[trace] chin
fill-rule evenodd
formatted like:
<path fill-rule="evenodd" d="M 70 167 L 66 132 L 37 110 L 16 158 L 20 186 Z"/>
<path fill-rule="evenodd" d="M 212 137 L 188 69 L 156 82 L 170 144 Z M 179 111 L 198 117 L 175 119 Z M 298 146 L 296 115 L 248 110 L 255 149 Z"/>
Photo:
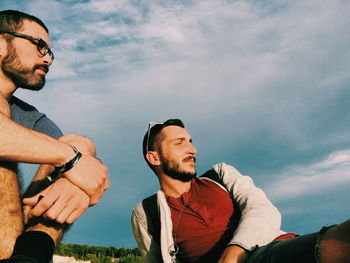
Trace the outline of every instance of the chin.
<path fill-rule="evenodd" d="M 189 169 L 187 170 L 183 170 L 182 173 L 190 175 L 194 177 L 197 175 L 195 174 L 197 174 L 195 169 Z"/>
<path fill-rule="evenodd" d="M 196 170 L 194 169 L 190 169 L 192 170 L 187 171 L 187 173 L 191 174 L 196 175 Z"/>
<path fill-rule="evenodd" d="M 183 172 L 190 174 L 196 174 L 196 170 L 195 167 L 191 166 L 193 167 L 188 168 L 183 170 Z"/>

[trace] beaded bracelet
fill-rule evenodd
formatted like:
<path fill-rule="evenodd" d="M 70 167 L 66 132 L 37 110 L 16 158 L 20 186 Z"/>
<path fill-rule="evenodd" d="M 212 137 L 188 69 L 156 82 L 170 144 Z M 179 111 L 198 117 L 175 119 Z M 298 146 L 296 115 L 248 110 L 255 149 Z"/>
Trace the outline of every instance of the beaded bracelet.
<path fill-rule="evenodd" d="M 74 167 L 78 161 L 82 156 L 82 153 L 78 151 L 78 150 L 75 146 L 71 145 L 69 145 L 73 150 L 75 152 L 75 156 L 69 161 L 63 165 L 55 168 L 53 172 L 51 174 L 47 175 L 47 179 L 51 182 L 56 179 L 59 174 L 64 173 L 68 171 Z"/>

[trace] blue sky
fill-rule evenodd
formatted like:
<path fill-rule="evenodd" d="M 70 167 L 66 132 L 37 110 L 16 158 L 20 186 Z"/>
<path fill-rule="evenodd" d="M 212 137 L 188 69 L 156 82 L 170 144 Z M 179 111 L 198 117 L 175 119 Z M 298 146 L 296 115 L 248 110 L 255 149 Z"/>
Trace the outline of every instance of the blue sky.
<path fill-rule="evenodd" d="M 149 0 L 145 1 L 117 0 L 63 1 L 45 0 L 19 1 L 1 0 L 1 9 L 17 9 L 39 16 L 49 27 L 55 61 L 50 70 L 46 87 L 41 92 L 18 91 L 17 95 L 35 106 L 56 122 L 65 133 L 74 132 L 88 136 L 96 142 L 98 154 L 109 168 L 111 187 L 100 204 L 92 208 L 78 220 L 62 242 L 123 247 L 135 247 L 129 224 L 131 209 L 138 202 L 158 189 L 157 180 L 145 163 L 141 154 L 141 140 L 149 121 L 162 121 L 169 118 L 182 118 L 191 134 L 198 151 L 197 167 L 200 174 L 216 163 L 223 161 L 233 165 L 243 173 L 251 176 L 283 213 L 283 230 L 301 233 L 316 231 L 323 225 L 344 221 L 349 218 L 350 156 L 350 88 L 350 2 L 342 0 L 314 0 L 246 1 L 212 0 L 190 1 Z M 34 168 L 25 166 L 22 170 L 27 182 Z"/>

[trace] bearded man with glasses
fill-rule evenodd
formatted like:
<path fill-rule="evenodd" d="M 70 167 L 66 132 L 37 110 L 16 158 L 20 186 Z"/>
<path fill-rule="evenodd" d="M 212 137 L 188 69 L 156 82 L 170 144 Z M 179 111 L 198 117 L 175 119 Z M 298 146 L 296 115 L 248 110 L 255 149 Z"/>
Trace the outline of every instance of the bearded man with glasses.
<path fill-rule="evenodd" d="M 32 260 L 43 263 L 49 260 L 52 255 L 53 245 L 59 241 L 66 226 L 76 220 L 88 207 L 97 204 L 104 192 L 109 186 L 107 169 L 99 159 L 95 158 L 95 144 L 89 139 L 75 134 L 63 135 L 61 131 L 45 114 L 41 113 L 34 107 L 14 96 L 15 91 L 19 88 L 39 91 L 45 84 L 45 78 L 54 59 L 54 55 L 51 49 L 47 26 L 38 18 L 25 13 L 13 10 L 0 11 L 0 163 L 0 259 L 9 258 L 13 252 L 12 261 L 21 261 Z M 23 200 L 26 212 L 22 216 L 22 205 L 17 174 L 17 165 L 20 162 L 40 164 L 40 166 Z M 14 252 L 13 247 L 18 236 Z"/>
<path fill-rule="evenodd" d="M 134 208 L 132 215 L 132 227 L 134 236 L 145 263 L 329 263 L 350 263 L 350 220 L 338 225 L 330 227 L 325 227 L 318 233 L 299 235 L 284 232 L 280 230 L 281 216 L 279 212 L 267 198 L 263 191 L 255 186 L 251 178 L 240 174 L 234 167 L 224 163 L 216 164 L 209 170 L 199 177 L 196 177 L 196 157 L 197 151 L 193 144 L 191 135 L 186 131 L 181 120 L 177 119 L 171 119 L 161 123 L 153 122 L 149 124 L 148 129 L 143 140 L 143 155 L 147 163 L 156 175 L 160 185 L 160 190 L 155 194 L 145 199 Z"/>

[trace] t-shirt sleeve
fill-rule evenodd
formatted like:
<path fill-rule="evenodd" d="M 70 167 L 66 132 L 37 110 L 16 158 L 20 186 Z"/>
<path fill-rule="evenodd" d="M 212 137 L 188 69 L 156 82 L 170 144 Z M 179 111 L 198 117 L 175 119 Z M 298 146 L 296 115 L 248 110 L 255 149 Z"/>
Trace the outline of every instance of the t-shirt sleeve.
<path fill-rule="evenodd" d="M 44 115 L 36 121 L 33 127 L 33 130 L 43 133 L 44 133 L 49 136 L 57 139 L 63 135 L 62 131 L 58 128 L 58 126 L 45 115 Z"/>

